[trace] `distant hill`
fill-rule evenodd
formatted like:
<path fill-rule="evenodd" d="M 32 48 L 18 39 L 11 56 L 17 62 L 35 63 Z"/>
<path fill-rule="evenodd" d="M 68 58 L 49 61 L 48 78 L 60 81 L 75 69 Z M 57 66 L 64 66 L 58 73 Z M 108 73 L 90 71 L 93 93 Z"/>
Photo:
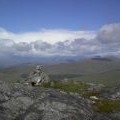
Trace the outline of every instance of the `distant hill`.
<path fill-rule="evenodd" d="M 111 57 L 103 58 L 99 57 L 96 57 L 92 58 L 88 58 L 77 61 L 68 62 L 64 63 L 58 63 L 52 64 L 47 65 L 43 64 L 43 68 L 46 73 L 48 73 L 51 79 L 65 79 L 65 78 L 78 80 L 95 83 L 102 84 L 102 83 L 109 86 L 115 85 L 118 83 L 120 83 L 120 60 L 119 58 Z M 38 63 L 34 64 L 30 64 L 26 63 L 28 64 L 21 64 L 17 66 L 7 68 L 7 69 L 0 70 L 0 79 L 7 80 L 14 80 L 12 81 L 21 80 L 25 80 L 27 76 L 33 69 L 36 65 Z"/>
<path fill-rule="evenodd" d="M 111 57 L 112 58 L 88 58 L 78 61 L 70 63 L 63 63 L 52 65 L 46 66 L 46 70 L 51 74 L 89 74 L 98 73 L 102 73 L 106 71 L 118 69 L 120 68 L 120 59 Z"/>
<path fill-rule="evenodd" d="M 20 56 L 10 55 L 6 56 L 2 55 L 2 57 L 0 54 L 0 69 L 4 69 L 5 68 L 24 65 L 24 66 L 34 64 L 52 64 L 65 63 L 69 63 L 74 62 L 82 58 L 78 56 L 31 56 L 33 57 L 29 56 Z"/>

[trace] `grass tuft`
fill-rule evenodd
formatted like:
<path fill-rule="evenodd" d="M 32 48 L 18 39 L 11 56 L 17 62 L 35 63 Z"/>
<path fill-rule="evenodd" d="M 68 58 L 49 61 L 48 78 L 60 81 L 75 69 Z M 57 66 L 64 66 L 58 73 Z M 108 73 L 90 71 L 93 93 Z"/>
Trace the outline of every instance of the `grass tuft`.
<path fill-rule="evenodd" d="M 94 106 L 98 112 L 109 112 L 107 113 L 112 112 L 120 112 L 120 100 L 100 100 L 96 101 L 96 103 L 94 105 Z"/>
<path fill-rule="evenodd" d="M 77 84 L 75 84 L 75 83 L 71 81 L 67 82 L 64 83 L 59 80 L 56 80 L 46 83 L 43 84 L 42 87 L 49 88 L 59 89 L 66 92 L 73 92 L 80 93 L 81 90 L 87 88 L 87 85 L 84 83 L 80 82 Z"/>

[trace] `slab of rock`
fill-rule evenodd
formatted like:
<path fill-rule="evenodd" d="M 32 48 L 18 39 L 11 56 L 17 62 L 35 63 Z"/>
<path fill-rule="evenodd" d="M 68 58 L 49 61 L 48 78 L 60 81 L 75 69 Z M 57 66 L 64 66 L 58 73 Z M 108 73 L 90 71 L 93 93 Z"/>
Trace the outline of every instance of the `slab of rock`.
<path fill-rule="evenodd" d="M 5 84 L 3 85 L 8 87 L 3 89 L 1 87 L 0 92 L 2 96 L 6 96 L 9 98 L 7 99 L 6 99 L 3 97 L 0 98 L 0 120 L 90 120 L 90 117 L 91 119 L 93 115 L 93 111 L 91 106 L 88 101 L 81 97 L 80 96 L 67 94 L 63 92 L 57 91 L 50 89 L 45 89 L 37 87 L 33 87 L 28 85 L 20 84 Z"/>
<path fill-rule="evenodd" d="M 113 88 L 108 89 L 103 92 L 103 95 L 105 98 L 112 99 L 120 100 L 120 85 L 118 85 Z"/>
<path fill-rule="evenodd" d="M 103 114 L 95 112 L 93 109 L 89 100 L 82 97 L 78 94 L 72 94 L 64 92 L 62 92 L 58 90 L 41 88 L 39 87 L 32 87 L 31 85 L 19 84 L 21 83 L 17 84 L 1 83 L 0 86 L 0 120 L 119 120 L 120 116 L 119 117 L 119 113 Z"/>

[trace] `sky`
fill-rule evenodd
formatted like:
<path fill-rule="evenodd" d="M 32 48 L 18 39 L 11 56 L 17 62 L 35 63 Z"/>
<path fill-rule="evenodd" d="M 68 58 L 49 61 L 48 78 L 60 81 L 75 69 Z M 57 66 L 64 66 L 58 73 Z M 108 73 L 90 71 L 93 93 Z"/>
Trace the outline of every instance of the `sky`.
<path fill-rule="evenodd" d="M 120 53 L 119 44 L 120 46 L 120 13 L 119 15 L 120 7 L 120 0 L 0 0 L 0 44 L 1 48 L 0 51 L 0 55 L 7 54 L 5 55 L 12 54 L 25 56 L 24 55 L 65 55 L 73 56 L 71 55 L 79 55 L 86 56 L 102 54 L 103 55 L 119 55 Z"/>
<path fill-rule="evenodd" d="M 119 13 L 120 9 L 120 0 L 0 0 L 0 26 L 7 29 L 8 30 L 14 32 L 22 32 L 35 31 L 46 28 L 47 29 L 61 29 L 80 30 L 96 30 L 100 27 L 105 24 L 113 23 L 117 23 L 120 21 L 120 17 Z"/>

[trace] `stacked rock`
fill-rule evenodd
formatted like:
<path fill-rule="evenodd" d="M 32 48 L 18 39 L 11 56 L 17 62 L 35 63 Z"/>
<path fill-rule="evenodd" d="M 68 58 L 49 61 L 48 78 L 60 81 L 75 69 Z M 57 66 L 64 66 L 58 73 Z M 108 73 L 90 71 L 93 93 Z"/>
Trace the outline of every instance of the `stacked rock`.
<path fill-rule="evenodd" d="M 32 73 L 30 73 L 29 78 L 30 83 L 31 81 L 32 86 L 37 85 L 41 85 L 43 83 L 49 82 L 49 78 L 47 74 L 43 71 L 41 66 L 37 65 L 39 66 L 35 66 L 37 67 L 34 69 Z"/>

